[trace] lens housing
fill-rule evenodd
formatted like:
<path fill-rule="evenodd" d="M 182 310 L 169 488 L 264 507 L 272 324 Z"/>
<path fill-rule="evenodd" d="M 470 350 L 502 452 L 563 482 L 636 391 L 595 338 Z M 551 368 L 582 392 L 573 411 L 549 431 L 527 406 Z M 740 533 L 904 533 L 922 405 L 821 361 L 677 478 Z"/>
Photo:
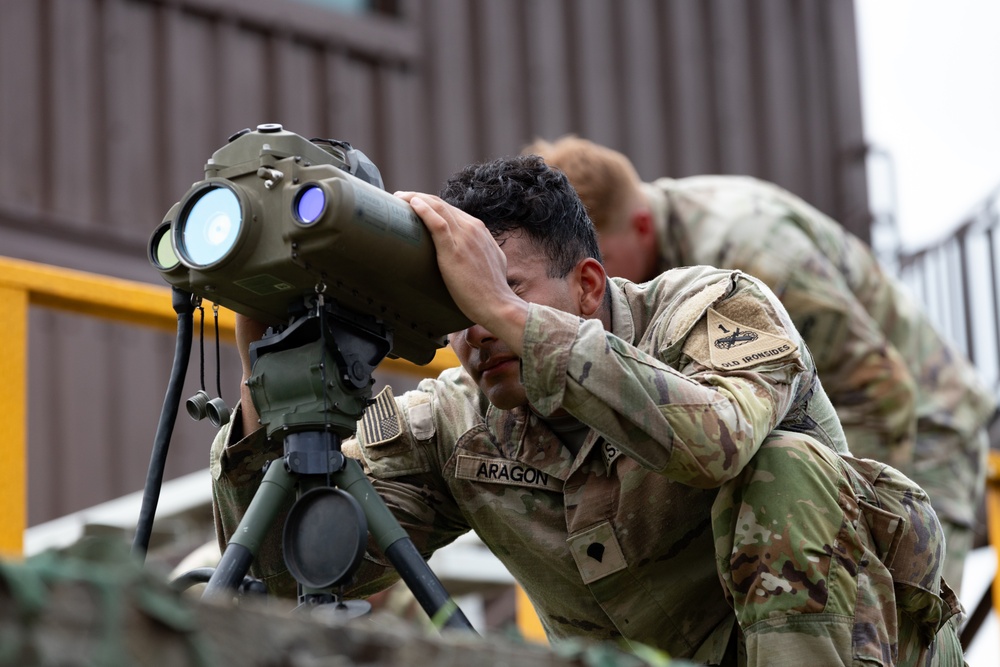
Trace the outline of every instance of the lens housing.
<path fill-rule="evenodd" d="M 244 215 L 247 208 L 237 190 L 229 183 L 221 181 L 205 181 L 191 191 L 182 204 L 173 235 L 173 247 L 181 262 L 190 267 L 200 269 L 217 266 L 233 255 L 244 234 Z"/>
<path fill-rule="evenodd" d="M 308 183 L 303 186 L 295 196 L 293 206 L 293 216 L 297 223 L 307 226 L 311 225 L 321 218 L 326 211 L 329 198 L 325 190 L 318 183 Z"/>
<path fill-rule="evenodd" d="M 172 223 L 168 220 L 161 223 L 153 232 L 148 249 L 148 256 L 154 267 L 161 271 L 167 272 L 176 268 L 181 263 L 172 246 Z"/>

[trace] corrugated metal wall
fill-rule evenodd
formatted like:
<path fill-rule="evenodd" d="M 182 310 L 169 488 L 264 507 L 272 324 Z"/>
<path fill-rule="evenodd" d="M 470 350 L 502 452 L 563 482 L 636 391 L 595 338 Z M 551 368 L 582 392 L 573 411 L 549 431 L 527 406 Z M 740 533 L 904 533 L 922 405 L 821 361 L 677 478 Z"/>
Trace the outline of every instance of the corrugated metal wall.
<path fill-rule="evenodd" d="M 1 0 L 0 16 L 0 254 L 137 280 L 160 282 L 146 260 L 146 239 L 166 211 L 202 173 L 205 161 L 235 130 L 274 121 L 301 135 L 344 138 L 363 150 L 380 167 L 387 189 L 436 190 L 449 173 L 469 162 L 517 152 L 529 140 L 575 132 L 631 154 L 644 178 L 712 172 L 753 174 L 783 184 L 866 237 L 868 224 L 853 3 L 815 0 L 399 0 L 392 14 L 348 16 L 288 0 Z M 141 488 L 173 349 L 172 337 L 35 309 L 31 323 L 29 434 L 29 520 L 32 524 Z M 182 418 L 175 434 L 168 477 L 205 466 L 211 427 Z M 224 393 L 233 396 L 239 369 L 230 349 L 223 353 Z M 189 375 L 191 392 L 198 388 L 197 355 Z M 209 389 L 215 388 L 210 358 Z"/>

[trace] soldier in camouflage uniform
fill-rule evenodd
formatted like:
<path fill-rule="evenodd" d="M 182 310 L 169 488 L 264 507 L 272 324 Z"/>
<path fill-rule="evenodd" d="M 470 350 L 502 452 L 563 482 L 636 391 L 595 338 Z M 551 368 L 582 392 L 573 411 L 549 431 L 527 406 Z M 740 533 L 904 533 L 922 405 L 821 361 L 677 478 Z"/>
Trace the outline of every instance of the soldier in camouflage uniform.
<path fill-rule="evenodd" d="M 475 531 L 527 590 L 551 639 L 574 637 L 641 642 L 678 657 L 715 665 L 963 664 L 954 626 L 960 617 L 958 603 L 941 580 L 942 533 L 924 494 L 904 478 L 901 487 L 920 539 L 892 540 L 899 517 L 873 507 L 872 486 L 854 470 L 836 414 L 815 374 L 812 360 L 782 305 L 765 285 L 741 272 L 702 266 L 672 270 L 643 285 L 605 277 L 594 228 L 566 178 L 533 156 L 472 166 L 449 180 L 442 197 L 400 192 L 432 232 L 443 277 L 457 305 L 476 324 L 452 336 L 451 343 L 462 364 L 396 398 L 386 389 L 358 426 L 355 448 L 375 486 L 425 557 L 469 530 Z M 213 442 L 212 466 L 220 539 L 232 534 L 259 481 L 262 463 L 282 454 L 261 428 L 246 392 L 237 415 Z M 280 556 L 280 531 L 271 531 L 252 570 L 276 592 L 290 594 L 295 590 Z M 371 546 L 353 585 L 352 595 L 369 595 L 399 578 L 381 554 Z M 237 321 L 241 350 L 262 330 L 242 317 Z"/>
<path fill-rule="evenodd" d="M 625 155 L 571 135 L 552 143 L 539 141 L 526 148 L 564 171 L 578 190 L 598 230 L 607 273 L 642 282 L 669 268 L 700 264 L 743 270 L 763 280 L 781 299 L 812 352 L 824 387 L 838 412 L 852 453 L 891 464 L 919 483 L 931 496 L 947 535 L 946 580 L 958 591 L 965 557 L 972 545 L 975 514 L 985 485 L 986 424 L 996 410 L 993 396 L 980 382 L 972 365 L 939 335 L 926 316 L 893 278 L 882 270 L 870 249 L 829 217 L 775 185 L 747 177 L 705 176 L 642 182 Z"/>

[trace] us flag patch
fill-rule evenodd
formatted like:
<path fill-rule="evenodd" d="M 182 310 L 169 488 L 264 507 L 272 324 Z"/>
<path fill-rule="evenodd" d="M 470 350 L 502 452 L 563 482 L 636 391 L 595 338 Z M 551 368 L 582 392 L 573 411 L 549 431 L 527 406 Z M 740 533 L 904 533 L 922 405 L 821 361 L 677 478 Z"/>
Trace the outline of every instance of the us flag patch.
<path fill-rule="evenodd" d="M 368 406 L 362 419 L 362 431 L 366 446 L 374 446 L 390 441 L 400 435 L 402 431 L 401 419 L 391 388 L 387 386 L 378 394 L 373 404 Z"/>

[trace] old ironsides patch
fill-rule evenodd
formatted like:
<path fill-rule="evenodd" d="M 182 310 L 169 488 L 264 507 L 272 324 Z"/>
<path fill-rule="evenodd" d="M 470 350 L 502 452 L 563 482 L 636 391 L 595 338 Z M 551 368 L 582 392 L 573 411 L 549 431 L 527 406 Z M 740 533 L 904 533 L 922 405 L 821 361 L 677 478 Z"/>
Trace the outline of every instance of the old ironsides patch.
<path fill-rule="evenodd" d="M 401 419 L 391 389 L 387 386 L 375 399 L 373 404 L 368 406 L 362 418 L 362 432 L 366 446 L 376 446 L 390 441 L 399 436 L 402 431 Z"/>
<path fill-rule="evenodd" d="M 788 338 L 768 333 L 736 322 L 722 315 L 710 307 L 707 312 L 708 333 L 711 343 L 709 350 L 712 365 L 717 368 L 732 369 L 743 368 L 791 356 L 797 353 L 797 345 Z"/>

